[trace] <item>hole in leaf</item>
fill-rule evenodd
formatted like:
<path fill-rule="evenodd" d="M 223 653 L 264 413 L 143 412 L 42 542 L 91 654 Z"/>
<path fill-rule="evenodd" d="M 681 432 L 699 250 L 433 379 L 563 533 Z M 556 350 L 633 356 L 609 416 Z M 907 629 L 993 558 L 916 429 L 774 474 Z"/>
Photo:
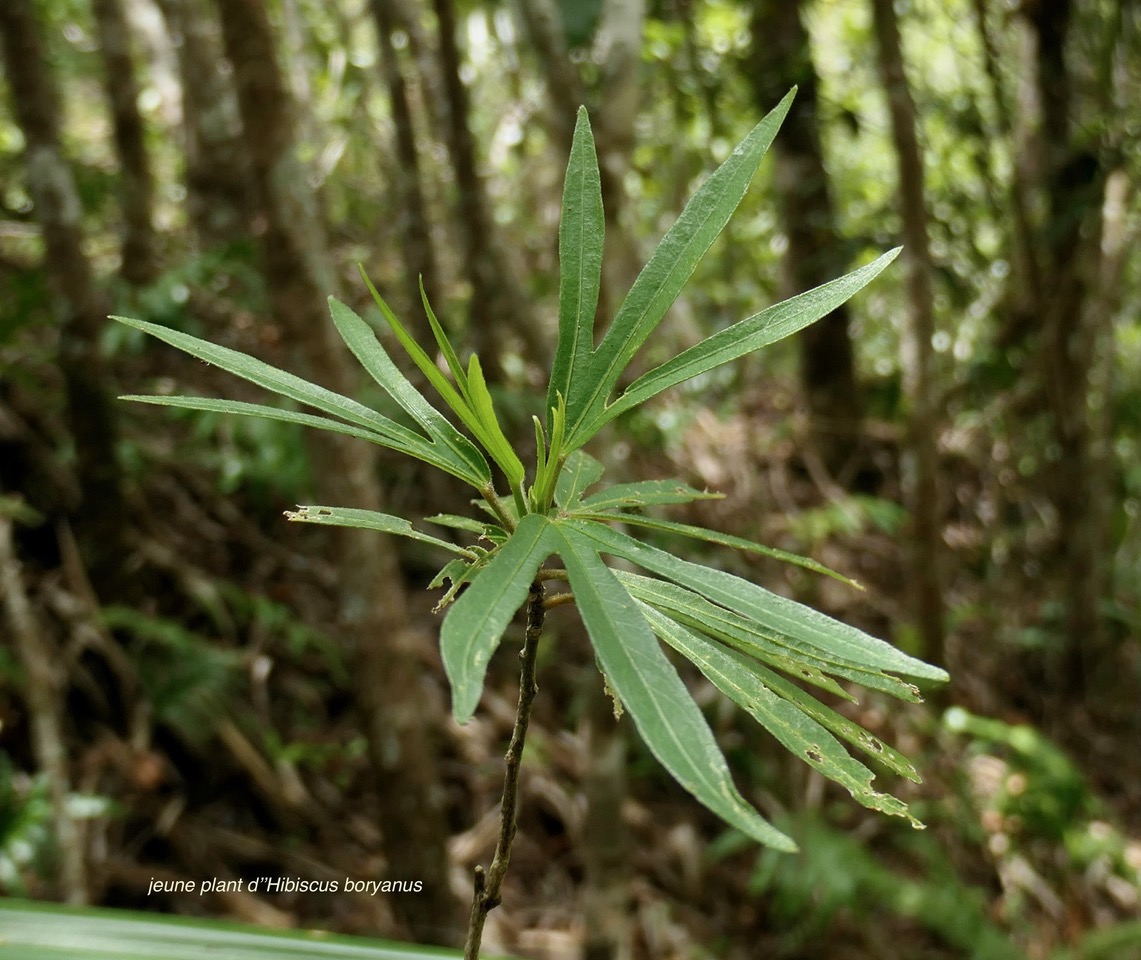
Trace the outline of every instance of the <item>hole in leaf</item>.
<path fill-rule="evenodd" d="M 815 748 L 809 748 L 804 752 L 809 760 L 815 763 L 821 763 L 823 758 L 819 750 Z"/>

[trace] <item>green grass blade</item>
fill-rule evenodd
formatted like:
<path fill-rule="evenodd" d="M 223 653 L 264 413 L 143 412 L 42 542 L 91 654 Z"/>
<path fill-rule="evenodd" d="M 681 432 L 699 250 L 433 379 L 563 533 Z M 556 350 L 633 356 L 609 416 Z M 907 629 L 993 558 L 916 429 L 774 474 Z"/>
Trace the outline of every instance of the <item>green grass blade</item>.
<path fill-rule="evenodd" d="M 571 509 L 581 498 L 586 489 L 599 481 L 605 469 L 599 461 L 579 449 L 569 455 L 558 478 L 555 493 L 555 501 L 562 508 Z"/>
<path fill-rule="evenodd" d="M 575 516 L 603 521 L 620 520 L 623 524 L 635 525 L 697 539 L 743 551 L 762 555 L 830 577 L 858 589 L 863 589 L 860 584 L 812 559 L 761 544 L 757 542 L 697 526 L 642 515 L 626 513 L 610 514 L 594 514 L 587 508 L 595 506 L 592 496 L 582 503 L 583 510 L 575 511 Z M 703 498 L 719 497 L 719 494 L 704 494 Z M 661 500 L 651 502 L 666 503 L 687 501 L 675 501 Z M 607 490 L 596 496 L 601 497 L 611 490 Z"/>
<path fill-rule="evenodd" d="M 430 544 L 472 560 L 478 559 L 476 555 L 466 548 L 416 530 L 408 520 L 379 512 L 355 508 L 303 505 L 296 511 L 286 511 L 288 520 L 326 525 L 357 528 L 392 534 Z"/>
<path fill-rule="evenodd" d="M 382 435 L 390 435 L 398 425 L 362 404 L 274 367 L 243 353 L 217 345 L 170 328 L 131 318 L 113 316 L 112 319 L 145 332 L 191 355 L 275 393 L 297 401 Z"/>
<path fill-rule="evenodd" d="M 453 606 L 443 622 L 440 640 L 445 669 L 452 689 L 453 715 L 462 724 L 470 719 L 479 701 L 488 663 L 508 624 L 526 598 L 538 568 L 556 548 L 550 521 L 541 515 L 531 514 L 522 518 L 513 534 L 495 554 Z"/>
<path fill-rule="evenodd" d="M 700 500 L 723 499 L 724 495 L 716 492 L 700 491 L 679 480 L 653 480 L 613 485 L 582 500 L 576 511 L 594 512 L 623 508 L 633 508 L 651 505 L 665 505 L 682 504 Z"/>
<path fill-rule="evenodd" d="M 555 526 L 561 541 L 558 551 L 565 564 L 577 605 L 609 685 L 633 718 L 640 735 L 655 756 L 685 789 L 720 817 L 764 845 L 787 851 L 796 850 L 793 841 L 762 818 L 739 794 L 720 749 L 701 712 L 630 596 L 598 555 L 596 545 L 573 528 L 558 522 Z"/>
<path fill-rule="evenodd" d="M 891 815 L 909 818 L 916 827 L 921 825 L 909 814 L 907 805 L 896 798 L 873 789 L 871 783 L 875 776 L 871 770 L 852 757 L 836 738 L 795 704 L 782 698 L 765 685 L 754 661 L 738 652 L 691 631 L 647 604 L 639 604 L 644 616 L 659 637 L 696 665 L 715 686 L 752 716 L 792 753 L 832 780 L 845 787 L 856 800 L 866 807 Z"/>
<path fill-rule="evenodd" d="M 840 306 L 882 272 L 898 255 L 902 248 L 895 248 L 869 264 L 838 279 L 772 306 L 713 335 L 638 378 L 606 410 L 602 422 L 607 422 L 669 388 L 784 338 L 812 324 Z"/>
<path fill-rule="evenodd" d="M 855 628 L 832 619 L 812 608 L 772 593 L 737 576 L 685 561 L 597 522 L 570 519 L 564 521 L 599 543 L 599 550 L 618 556 L 696 591 L 710 600 L 753 620 L 763 627 L 815 647 L 823 658 L 840 658 L 873 671 L 890 671 L 933 681 L 946 682 L 949 678 L 945 671 L 909 656 L 896 648 Z"/>
<path fill-rule="evenodd" d="M 555 408 L 559 393 L 566 399 L 588 367 L 593 341 L 593 330 L 600 288 L 605 226 L 599 167 L 588 115 L 585 108 L 579 108 L 565 179 L 559 234 L 559 256 L 560 272 L 558 341 L 547 395 L 547 410 Z"/>
<path fill-rule="evenodd" d="M 795 94 L 793 90 L 747 135 L 718 169 L 700 187 L 661 241 L 634 283 L 598 348 L 592 354 L 586 383 L 574 385 L 568 393 L 568 446 L 575 449 L 596 432 L 607 400 L 622 373 L 652 331 L 656 328 L 705 254 L 743 198 L 759 164 L 780 127 Z"/>
<path fill-rule="evenodd" d="M 330 297 L 330 310 L 337 330 L 352 353 L 375 381 L 412 417 L 420 424 L 440 447 L 440 457 L 454 462 L 453 474 L 460 475 L 457 471 L 463 470 L 470 484 L 482 489 L 491 479 L 490 469 L 480 451 L 426 400 L 397 368 L 369 325 L 346 305 Z"/>

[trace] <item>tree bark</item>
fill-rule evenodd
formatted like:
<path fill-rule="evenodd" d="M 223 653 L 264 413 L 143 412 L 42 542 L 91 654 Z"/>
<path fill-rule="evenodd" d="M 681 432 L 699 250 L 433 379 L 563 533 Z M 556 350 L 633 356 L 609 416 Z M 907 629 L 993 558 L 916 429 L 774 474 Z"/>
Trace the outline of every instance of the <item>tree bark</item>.
<path fill-rule="evenodd" d="M 897 156 L 904 243 L 903 258 L 908 309 L 908 325 L 903 366 L 905 387 L 910 407 L 909 430 L 910 475 L 906 477 L 912 530 L 912 566 L 915 612 L 924 658 L 936 664 L 945 664 L 945 628 L 943 612 L 942 538 L 937 443 L 938 415 L 932 339 L 934 334 L 933 268 L 928 239 L 922 151 L 918 138 L 916 111 L 904 71 L 900 35 L 892 0 L 872 0 L 873 23 L 878 45 L 879 68 L 888 101 L 893 141 Z"/>
<path fill-rule="evenodd" d="M 421 166 L 416 143 L 416 134 L 406 84 L 392 39 L 398 20 L 389 0 L 371 0 L 370 4 L 377 32 L 381 69 L 388 92 L 396 138 L 396 151 L 399 167 L 392 175 L 401 212 L 401 226 L 399 233 L 406 239 L 401 249 L 406 265 L 408 293 L 411 303 L 417 305 L 416 314 L 420 315 L 417 277 L 421 278 L 425 289 L 431 295 L 439 295 L 440 288 L 427 208 L 422 188 Z"/>
<path fill-rule="evenodd" d="M 1042 182 L 1047 213 L 1040 229 L 1038 246 L 1044 266 L 1043 307 L 1038 354 L 1038 374 L 1045 389 L 1056 453 L 1044 470 L 1058 517 L 1057 556 L 1064 578 L 1067 609 L 1067 645 L 1060 671 L 1072 694 L 1086 691 L 1089 663 L 1101 648 L 1101 625 L 1098 609 L 1104 578 L 1101 555 L 1105 524 L 1093 522 L 1092 499 L 1095 491 L 1094 440 L 1089 403 L 1097 333 L 1090 325 L 1092 311 L 1088 311 L 1089 276 L 1100 238 L 1098 208 L 1104 190 L 1104 175 L 1097 156 L 1075 141 L 1070 69 L 1065 51 L 1073 12 L 1070 0 L 1037 4 L 1028 11 L 1036 41 L 1036 83 L 1041 112 L 1043 151 Z"/>
<path fill-rule="evenodd" d="M 775 158 L 775 184 L 783 227 L 789 242 L 784 260 L 783 296 L 793 296 L 838 277 L 848 266 L 845 246 L 840 238 L 821 147 L 817 112 L 818 78 L 812 59 L 808 34 L 802 23 L 802 3 L 753 0 L 751 27 L 753 40 L 749 71 L 758 108 L 766 113 L 796 84 L 797 94 L 771 150 Z M 799 334 L 800 374 L 811 419 L 810 438 L 832 475 L 843 476 L 846 467 L 854 466 L 861 435 L 862 399 L 857 385 L 848 306 L 843 305 Z"/>
<path fill-rule="evenodd" d="M 248 162 L 241 141 L 241 128 L 234 88 L 220 68 L 222 55 L 217 18 L 203 0 L 157 0 L 177 52 L 182 94 L 183 149 L 188 211 L 200 241 L 207 247 L 233 242 L 247 235 L 250 218 Z"/>
<path fill-rule="evenodd" d="M 422 690 L 417 651 L 425 639 L 410 626 L 405 588 L 397 556 L 388 540 L 368 532 L 346 528 L 338 531 L 335 544 L 341 589 L 339 618 L 355 676 L 357 702 L 366 726 L 382 822 L 384 848 L 389 870 L 423 879 L 423 895 L 394 898 L 392 908 L 416 941 L 452 944 L 460 935 L 460 909 L 448 886 L 444 800 L 437 772 L 438 716 Z M 295 151 L 292 109 L 277 62 L 271 31 L 262 0 L 218 0 L 226 52 L 235 70 L 239 106 L 264 228 L 264 269 L 274 315 L 297 344 L 311 376 L 338 392 L 352 394 L 356 374 L 328 316 L 325 295 L 334 288 L 315 207 Z M 310 450 L 321 496 L 330 501 L 378 511 L 383 507 L 370 446 L 325 432 L 312 435 Z"/>
<path fill-rule="evenodd" d="M 44 265 L 59 321 L 58 362 L 65 383 L 68 425 L 75 445 L 76 471 L 82 496 L 72 521 L 94 589 L 102 600 L 121 599 L 130 594 L 130 579 L 126 573 L 125 516 L 117 452 L 117 425 L 105 367 L 97 344 L 108 313 L 83 248 L 82 211 L 72 171 L 61 146 L 59 98 L 30 0 L 8 0 L 0 6 L 0 39 L 15 118 L 23 133 L 25 167 L 36 218 L 42 230 L 45 252 Z"/>
<path fill-rule="evenodd" d="M 6 505 L 0 502 L 0 606 L 4 612 L 24 675 L 23 692 L 27 705 L 36 760 L 48 781 L 60 867 L 59 890 L 66 903 L 80 905 L 89 900 L 82 828 L 68 812 L 71 778 L 63 731 L 64 708 L 58 666 L 61 659 L 59 651 L 54 650 L 36 620 L 35 613 L 26 591 L 20 565 L 13 542 L 13 519 L 5 513 Z"/>
<path fill-rule="evenodd" d="M 142 285 L 154 279 L 158 268 L 156 237 L 153 227 L 154 181 L 149 158 L 145 145 L 145 129 L 138 106 L 139 91 L 131 49 L 130 28 L 120 0 L 93 0 L 92 6 L 104 64 L 105 84 L 111 108 L 114 140 L 120 166 L 123 231 L 121 275 L 129 284 Z"/>
<path fill-rule="evenodd" d="M 491 205 L 484 182 L 479 173 L 475 142 L 469 126 L 470 98 L 460 74 L 461 59 L 456 37 L 457 27 L 453 0 L 432 0 L 439 31 L 439 52 L 444 93 L 447 102 L 445 139 L 455 176 L 461 249 L 465 272 L 471 286 L 469 313 L 469 332 L 485 370 L 491 370 L 502 380 L 503 343 L 507 336 L 518 338 L 531 358 L 545 363 L 549 352 L 544 338 L 537 334 L 516 280 L 511 274 L 491 213 Z"/>

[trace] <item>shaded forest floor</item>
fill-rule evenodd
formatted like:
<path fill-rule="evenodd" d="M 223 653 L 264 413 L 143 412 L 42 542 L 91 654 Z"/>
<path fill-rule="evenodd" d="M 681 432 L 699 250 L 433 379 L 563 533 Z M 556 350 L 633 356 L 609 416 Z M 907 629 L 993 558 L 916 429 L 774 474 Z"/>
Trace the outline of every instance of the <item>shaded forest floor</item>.
<path fill-rule="evenodd" d="M 88 826 L 93 899 L 106 905 L 239 918 L 253 923 L 400 936 L 385 899 L 362 894 L 146 895 L 150 880 L 280 877 L 311 881 L 375 878 L 415 881 L 380 857 L 375 794 L 337 640 L 334 568 L 322 559 L 322 533 L 281 519 L 309 482 L 300 446 L 277 428 L 204 418 L 156 417 L 132 408 L 125 443 L 138 603 L 97 610 L 65 525 L 49 522 L 21 528 L 18 543 L 31 599 L 65 662 L 75 789 L 111 802 Z M 954 689 L 938 707 L 901 707 L 867 694 L 848 708 L 860 723 L 915 758 L 925 783 L 891 785 L 931 827 L 925 834 L 862 809 L 731 711 L 690 675 L 748 796 L 803 845 L 801 855 L 780 856 L 741 845 L 673 783 L 626 731 L 628 794 L 620 809 L 626 856 L 613 882 L 629 896 L 624 920 L 635 957 L 1039 957 L 1137 914 L 1141 892 L 1141 836 L 1122 825 L 1141 823 L 1141 764 L 1134 707 L 1123 699 L 1076 701 L 1051 684 L 1048 650 L 1005 642 L 1001 622 L 1033 623 L 1041 592 L 1030 576 L 1019 593 L 1002 593 L 979 574 L 995 534 L 963 507 L 989 483 L 966 445 L 944 438 L 957 507 L 946 520 L 953 561 L 947 601 L 955 627 L 949 652 Z M 768 388 L 726 417 L 704 410 L 640 448 L 615 468 L 646 476 L 677 476 L 727 495 L 673 515 L 810 555 L 866 585 L 866 593 L 769 562 L 736 560 L 742 573 L 880 635 L 906 620 L 907 569 L 902 554 L 895 438 L 889 425 L 871 425 L 860 494 L 845 492 L 803 448 L 792 393 Z M 485 947 L 554 960 L 581 956 L 587 811 L 582 787 L 592 765 L 584 702 L 598 677 L 572 613 L 553 612 L 540 664 L 540 693 L 525 762 L 520 830 L 501 907 L 490 918 Z M 473 864 L 489 860 L 495 838 L 503 755 L 515 712 L 517 627 L 494 660 L 478 717 L 463 729 L 446 720 L 447 690 L 434 642 L 433 595 L 414 592 L 423 635 L 425 721 L 442 724 L 454 895 L 466 901 Z M 33 492 L 30 504 L 48 518 L 63 514 L 71 492 L 50 451 L 55 413 L 36 408 L 34 373 L 3 391 L 4 486 Z M 393 512 L 414 516 L 467 508 L 455 490 L 424 489 L 418 476 L 385 463 Z M 16 770 L 33 770 L 27 715 L 13 685 L 0 694 L 5 747 Z M 159 374 L 209 390 L 211 373 L 175 357 Z M 410 550 L 402 557 L 412 587 L 428 583 L 436 557 Z M 31 867 L 23 872 L 32 895 L 49 895 Z"/>

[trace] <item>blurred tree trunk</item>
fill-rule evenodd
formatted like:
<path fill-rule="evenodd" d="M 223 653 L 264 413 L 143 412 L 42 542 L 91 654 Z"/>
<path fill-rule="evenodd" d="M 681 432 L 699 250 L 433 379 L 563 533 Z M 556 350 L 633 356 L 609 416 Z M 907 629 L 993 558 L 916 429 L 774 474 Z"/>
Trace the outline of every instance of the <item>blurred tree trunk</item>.
<path fill-rule="evenodd" d="M 62 150 L 59 96 L 39 34 L 31 0 L 8 0 L 0 5 L 0 37 L 14 115 L 24 137 L 24 159 L 35 216 L 41 227 L 44 246 L 44 268 L 59 319 L 58 362 L 65 384 L 68 425 L 75 445 L 76 473 L 81 494 L 72 521 L 92 585 L 102 601 L 125 598 L 130 592 L 132 582 L 126 571 L 127 548 L 123 537 L 126 521 L 117 451 L 118 431 L 107 371 L 99 350 L 99 337 L 106 321 L 107 307 L 95 283 L 92 267 L 83 250 L 82 209 L 71 168 Z"/>
<path fill-rule="evenodd" d="M 625 226 L 624 218 L 629 202 L 625 182 L 635 144 L 635 133 L 642 102 L 642 89 L 640 73 L 642 38 L 646 10 L 644 0 L 603 0 L 593 57 L 602 66 L 596 96 L 600 106 L 592 118 L 599 164 L 607 238 L 607 253 L 603 265 L 604 290 L 609 296 L 605 302 L 600 296 L 600 307 L 607 322 L 613 317 L 644 264 L 637 242 Z M 679 298 L 668 314 L 660 335 L 668 336 L 671 329 L 677 331 L 679 319 L 684 327 L 691 321 L 684 298 Z M 625 376 L 631 380 L 640 373 L 644 358 L 635 359 Z"/>
<path fill-rule="evenodd" d="M 817 111 L 818 83 L 800 1 L 753 0 L 751 26 L 753 41 L 749 68 L 756 104 L 763 114 L 776 105 L 794 83 L 799 89 L 772 149 L 775 160 L 775 188 L 788 245 L 784 260 L 783 297 L 795 295 L 838 277 L 848 268 L 846 247 L 839 236 L 820 140 Z M 810 438 L 831 474 L 843 477 L 846 467 L 854 467 L 861 436 L 862 402 L 856 380 L 849 311 L 845 304 L 798 335 L 802 386 L 808 401 L 811 420 Z"/>
<path fill-rule="evenodd" d="M 908 306 L 908 320 L 903 367 L 905 388 L 910 407 L 909 442 L 911 464 L 906 479 L 912 528 L 913 550 L 910 575 L 913 580 L 915 612 L 924 658 L 936 664 L 945 664 L 945 626 L 943 612 L 942 536 L 937 444 L 938 414 L 932 339 L 935 331 L 932 263 L 927 232 L 928 217 L 924 186 L 923 157 L 918 137 L 916 110 L 904 71 L 899 29 L 892 0 L 872 0 L 873 23 L 877 40 L 879 68 L 888 101 L 893 141 L 897 156 L 904 245 L 903 259 Z"/>
<path fill-rule="evenodd" d="M 400 166 L 392 174 L 397 201 L 400 207 L 400 227 L 397 232 L 405 238 L 402 251 L 406 267 L 407 294 L 412 304 L 419 305 L 417 278 L 421 278 L 430 298 L 439 296 L 441 291 L 431 237 L 430 222 L 422 188 L 422 177 L 414 123 L 406 84 L 392 39 L 398 21 L 390 0 L 371 0 L 370 5 L 375 23 L 380 53 L 380 64 L 389 99 L 396 139 L 396 153 Z M 414 313 L 418 316 L 423 312 L 415 308 Z"/>
<path fill-rule="evenodd" d="M 183 145 L 188 211 L 198 237 L 206 247 L 232 242 L 247 234 L 250 215 L 248 162 L 242 145 L 237 103 L 231 80 L 221 70 L 222 54 L 216 16 L 203 0 L 157 0 L 178 56 L 182 96 Z"/>
<path fill-rule="evenodd" d="M 1012 259 L 1014 267 L 1011 288 L 1012 296 L 1008 308 L 1016 317 L 1033 317 L 1037 315 L 1041 301 L 1041 276 L 1036 254 L 1031 223 L 1029 190 L 1023 163 L 1015 163 L 1011 172 L 1010 203 L 1012 218 Z M 1015 126 L 993 36 L 988 21 L 988 0 L 973 0 L 975 17 L 994 109 L 997 120 L 997 132 L 1006 142 L 1013 143 Z"/>
<path fill-rule="evenodd" d="M 410 626 L 402 572 L 390 540 L 362 530 L 337 530 L 335 546 L 341 588 L 340 619 L 353 668 L 358 705 L 366 725 L 380 811 L 385 855 L 389 871 L 422 879 L 425 891 L 417 896 L 392 898 L 394 912 L 419 942 L 451 942 L 458 938 L 460 916 L 448 884 L 446 851 L 447 827 L 437 765 L 439 716 L 423 691 L 417 654 L 427 639 Z M 295 151 L 292 108 L 278 65 L 270 27 L 262 0 L 218 0 L 226 52 L 234 67 L 245 138 L 262 219 L 265 276 L 274 315 L 297 344 L 312 377 L 345 395 L 355 393 L 356 371 L 329 318 L 325 297 L 334 288 L 314 201 Z M 311 434 L 310 449 L 320 497 L 329 501 L 377 511 L 382 505 L 372 446 L 330 434 Z"/>
<path fill-rule="evenodd" d="M 629 857 L 631 840 L 623 815 L 623 805 L 627 797 L 628 754 L 625 725 L 616 722 L 613 701 L 593 671 L 587 670 L 584 675 L 586 700 L 583 723 L 588 754 L 582 789 L 587 806 L 580 845 L 583 868 L 582 906 L 584 934 L 584 960 L 627 960 L 631 956 L 632 940 L 629 884 L 631 873 Z"/>
<path fill-rule="evenodd" d="M 524 347 L 524 355 L 546 364 L 550 350 L 534 324 L 516 278 L 512 276 L 491 211 L 491 202 L 478 168 L 475 142 L 469 126 L 470 98 L 460 74 L 461 58 L 457 43 L 457 25 L 453 0 L 433 0 L 438 26 L 443 90 L 446 98 L 445 139 L 455 176 L 461 251 L 466 275 L 471 286 L 469 309 L 469 327 L 471 338 L 486 372 L 491 371 L 501 382 L 504 378 L 502 363 L 504 340 L 509 337 L 517 338 Z"/>
<path fill-rule="evenodd" d="M 120 192 L 124 234 L 122 246 L 121 274 L 126 281 L 135 285 L 146 284 L 155 277 L 158 267 L 156 236 L 153 228 L 154 180 L 145 143 L 145 129 L 138 106 L 139 90 L 131 48 L 130 28 L 120 0 L 93 0 L 92 7 L 104 65 L 105 84 L 111 108 L 114 139 L 120 167 Z"/>
<path fill-rule="evenodd" d="M 1094 434 L 1089 403 L 1097 333 L 1090 325 L 1096 312 L 1087 309 L 1090 279 L 1100 238 L 1099 206 L 1104 190 L 1104 176 L 1097 155 L 1079 141 L 1075 131 L 1071 75 L 1066 50 L 1073 9 L 1070 0 L 1056 0 L 1027 8 L 1036 44 L 1036 82 L 1041 124 L 1041 182 L 1046 214 L 1038 232 L 1038 254 L 1043 267 L 1043 290 L 1037 370 L 1045 391 L 1055 450 L 1044 470 L 1057 514 L 1058 558 L 1064 577 L 1067 612 L 1067 643 L 1061 671 L 1071 693 L 1084 693 L 1089 664 L 1101 648 L 1101 626 L 1098 607 L 1103 587 L 1102 547 L 1105 540 L 1104 523 L 1094 522 Z"/>
<path fill-rule="evenodd" d="M 59 864 L 59 895 L 69 904 L 84 904 L 89 900 L 83 831 L 76 818 L 68 812 L 68 798 L 72 782 L 64 736 L 62 682 L 64 657 L 37 622 L 35 609 L 28 595 L 13 538 L 12 502 L 21 503 L 1 489 L 0 494 L 8 503 L 0 502 L 0 608 L 8 624 L 10 639 L 23 672 L 22 693 L 29 717 L 34 754 L 40 770 L 47 778 Z"/>

